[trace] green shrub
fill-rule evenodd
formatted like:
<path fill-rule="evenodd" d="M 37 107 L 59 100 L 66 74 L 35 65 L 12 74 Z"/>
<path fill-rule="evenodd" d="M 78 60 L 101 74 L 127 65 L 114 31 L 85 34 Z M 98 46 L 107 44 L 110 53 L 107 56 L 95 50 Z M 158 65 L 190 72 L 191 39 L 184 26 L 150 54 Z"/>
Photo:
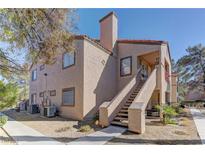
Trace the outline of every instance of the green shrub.
<path fill-rule="evenodd" d="M 171 124 L 176 125 L 177 124 L 176 120 L 169 118 L 166 117 L 164 123 L 165 124 Z"/>
<path fill-rule="evenodd" d="M 180 103 L 176 103 L 171 106 L 175 109 L 176 113 L 180 114 L 183 113 L 183 109 L 180 105 Z"/>
<path fill-rule="evenodd" d="M 8 117 L 6 116 L 0 116 L 0 127 L 4 127 L 2 126 L 5 125 L 8 120 Z"/>
<path fill-rule="evenodd" d="M 80 127 L 79 130 L 81 132 L 89 132 L 92 128 L 91 129 L 90 125 L 84 125 Z"/>
<path fill-rule="evenodd" d="M 166 124 L 176 124 L 176 121 L 172 119 L 172 118 L 178 114 L 175 109 L 174 107 L 166 105 L 160 106 L 161 105 L 157 105 L 156 108 L 159 112 L 160 110 L 163 116 L 163 123 Z"/>

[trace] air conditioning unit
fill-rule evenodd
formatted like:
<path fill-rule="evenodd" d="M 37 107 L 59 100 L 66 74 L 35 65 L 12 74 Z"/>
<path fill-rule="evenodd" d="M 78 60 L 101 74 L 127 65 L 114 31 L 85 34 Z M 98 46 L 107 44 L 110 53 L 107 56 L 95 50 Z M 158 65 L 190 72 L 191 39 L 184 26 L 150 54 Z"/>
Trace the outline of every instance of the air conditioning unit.
<path fill-rule="evenodd" d="M 47 106 L 49 107 L 45 107 L 44 110 L 44 115 L 47 117 L 54 117 L 56 113 L 56 106 Z"/>
<path fill-rule="evenodd" d="M 39 113 L 39 109 L 37 104 L 33 104 L 31 105 L 30 106 L 30 113 L 32 114 Z"/>

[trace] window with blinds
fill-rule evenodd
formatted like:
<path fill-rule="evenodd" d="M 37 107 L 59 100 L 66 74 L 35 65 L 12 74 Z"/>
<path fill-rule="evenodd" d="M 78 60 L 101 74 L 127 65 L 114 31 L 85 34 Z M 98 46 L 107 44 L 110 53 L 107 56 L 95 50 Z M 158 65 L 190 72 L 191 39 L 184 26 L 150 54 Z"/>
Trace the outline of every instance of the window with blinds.
<path fill-rule="evenodd" d="M 62 97 L 62 103 L 63 105 L 74 106 L 75 102 L 75 89 L 73 88 L 66 88 L 68 89 L 63 89 L 63 93 L 62 91 L 63 97 L 62 95 L 63 99 Z"/>

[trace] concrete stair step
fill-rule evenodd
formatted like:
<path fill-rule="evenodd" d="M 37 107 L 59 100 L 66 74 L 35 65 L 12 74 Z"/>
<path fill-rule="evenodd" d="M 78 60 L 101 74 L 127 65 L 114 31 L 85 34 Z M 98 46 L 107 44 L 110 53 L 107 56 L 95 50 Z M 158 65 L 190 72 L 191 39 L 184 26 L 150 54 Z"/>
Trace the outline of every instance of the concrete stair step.
<path fill-rule="evenodd" d="M 133 98 L 129 98 L 128 101 L 133 101 L 135 99 Z"/>
<path fill-rule="evenodd" d="M 122 109 L 118 112 L 123 113 L 128 113 L 128 109 Z"/>
<path fill-rule="evenodd" d="M 116 115 L 119 116 L 128 117 L 128 113 L 120 113 L 120 112 Z"/>
<path fill-rule="evenodd" d="M 111 124 L 114 125 L 125 127 L 128 127 L 128 109 L 129 107 L 132 103 L 138 94 L 140 90 L 144 84 L 144 81 L 141 81 L 133 92 L 125 103 L 123 107 L 121 109 L 117 114 L 113 121 L 112 120 Z"/>
<path fill-rule="evenodd" d="M 124 110 L 128 110 L 129 106 L 123 106 L 122 109 Z"/>
<path fill-rule="evenodd" d="M 125 102 L 124 107 L 128 107 L 132 104 L 130 103 L 126 103 Z"/>
<path fill-rule="evenodd" d="M 130 98 L 135 98 L 137 96 L 135 95 L 131 95 Z"/>
<path fill-rule="evenodd" d="M 133 93 L 137 93 L 141 90 L 134 90 Z"/>
<path fill-rule="evenodd" d="M 139 92 L 133 92 L 131 95 L 131 96 L 134 95 L 136 96 L 138 93 Z"/>
<path fill-rule="evenodd" d="M 127 100 L 126 103 L 132 103 L 132 100 Z"/>
<path fill-rule="evenodd" d="M 121 120 L 119 121 L 126 120 L 128 121 L 128 118 L 126 117 L 120 117 L 116 116 L 114 119 L 114 121 L 117 120 Z"/>
<path fill-rule="evenodd" d="M 111 124 L 114 125 L 125 127 L 128 127 L 128 123 L 124 123 L 117 121 L 112 121 Z"/>

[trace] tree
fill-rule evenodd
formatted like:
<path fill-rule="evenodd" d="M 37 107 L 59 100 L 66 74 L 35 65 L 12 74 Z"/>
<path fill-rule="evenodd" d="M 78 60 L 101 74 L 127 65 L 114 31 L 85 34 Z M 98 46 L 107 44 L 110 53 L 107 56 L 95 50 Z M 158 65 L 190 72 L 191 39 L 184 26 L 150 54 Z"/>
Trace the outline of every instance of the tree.
<path fill-rule="evenodd" d="M 24 71 L 23 73 L 17 75 L 15 74 L 14 73 L 11 77 L 7 78 L 7 81 L 11 83 L 16 84 L 16 85 L 18 89 L 18 99 L 17 97 L 18 102 L 22 101 L 23 100 L 27 100 L 29 97 L 29 73 L 28 71 Z M 23 67 L 28 68 L 28 64 L 24 64 Z"/>
<path fill-rule="evenodd" d="M 177 66 L 177 71 L 179 75 L 179 90 L 181 90 L 181 96 L 185 96 L 190 89 L 198 89 L 198 91 L 204 93 L 205 89 L 205 47 L 200 44 L 192 47 L 190 47 L 186 50 L 188 54 L 179 59 L 176 64 Z"/>
<path fill-rule="evenodd" d="M 177 79 L 178 77 L 178 93 L 179 103 L 183 101 L 184 101 L 186 94 L 187 96 L 188 90 L 187 77 L 183 76 L 182 74 L 184 71 L 184 66 L 180 63 L 179 62 L 180 60 L 177 61 L 177 64 L 173 58 L 171 61 L 172 67 L 172 71 L 177 73 L 178 74 Z"/>
<path fill-rule="evenodd" d="M 4 82 L 0 80 L 0 110 L 6 108 L 14 106 L 17 102 L 18 93 L 18 89 L 16 84 L 10 83 L 4 83 Z"/>
<path fill-rule="evenodd" d="M 1 81 L 0 84 L 0 109 L 3 108 L 9 107 L 15 104 L 17 100 L 22 100 L 28 98 L 28 87 L 29 69 L 35 64 L 39 62 L 46 64 L 51 64 L 54 62 L 54 58 L 60 53 L 72 51 L 74 50 L 73 45 L 73 36 L 72 34 L 75 29 L 75 20 L 76 18 L 74 9 L 17 9 L 0 9 L 0 77 L 6 78 L 6 84 Z"/>
<path fill-rule="evenodd" d="M 25 68 L 20 65 L 21 64 L 16 63 L 16 59 L 14 59 L 9 55 L 14 54 L 18 51 L 22 53 L 26 53 L 26 60 L 32 65 L 38 62 L 49 64 L 53 62 L 54 57 L 61 52 L 66 52 L 74 50 L 72 44 L 73 40 L 72 33 L 75 29 L 75 18 L 74 9 L 0 9 L 0 41 L 6 44 L 4 47 L 0 46 L 0 73 L 4 74 L 8 74 L 17 73 L 21 74 L 22 71 L 25 71 Z"/>

